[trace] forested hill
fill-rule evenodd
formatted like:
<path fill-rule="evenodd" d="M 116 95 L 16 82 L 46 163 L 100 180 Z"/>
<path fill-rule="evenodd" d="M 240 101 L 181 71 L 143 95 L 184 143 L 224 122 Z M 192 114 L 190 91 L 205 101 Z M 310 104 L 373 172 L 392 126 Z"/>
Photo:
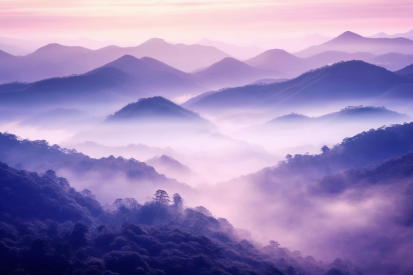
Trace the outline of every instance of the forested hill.
<path fill-rule="evenodd" d="M 183 208 L 183 200 L 178 194 L 174 194 L 172 204 L 168 194 L 162 190 L 157 191 L 153 200 L 142 205 L 132 198 L 116 200 L 113 205 L 103 209 L 90 191 L 85 190 L 80 193 L 73 189 L 64 178 L 60 178 L 52 171 L 41 174 L 13 169 L 0 162 L 0 179 L 2 183 L 0 195 L 0 274 L 98 274 L 112 275 L 147 274 L 293 274 L 359 274 L 349 265 L 337 260 L 330 265 L 318 263 L 310 256 L 304 258 L 297 256 L 273 241 L 267 246 L 263 247 L 243 239 L 237 231 L 227 220 L 214 218 L 208 210 L 202 207 Z"/>
<path fill-rule="evenodd" d="M 286 155 L 286 160 L 273 167 L 267 168 L 249 176 L 257 180 L 259 176 L 266 180 L 271 175 L 279 179 L 293 176 L 298 177 L 302 176 L 307 181 L 315 178 L 319 178 L 327 174 L 332 174 L 344 171 L 353 168 L 361 168 L 373 164 L 377 164 L 390 158 L 397 157 L 413 151 L 413 123 L 404 123 L 370 130 L 345 139 L 331 148 L 325 146 L 321 149 L 322 153 L 313 155 L 307 154 Z"/>
<path fill-rule="evenodd" d="M 10 166 L 31 171 L 42 172 L 49 170 L 53 170 L 57 171 L 62 170 L 69 171 L 79 177 L 93 171 L 98 178 L 110 179 L 122 172 L 129 178 L 135 180 L 144 180 L 148 182 L 168 184 L 171 186 L 177 186 L 182 187 L 186 185 L 177 182 L 157 173 L 154 168 L 134 159 L 127 159 L 120 157 L 116 158 L 111 156 L 105 158 L 95 159 L 74 150 L 62 148 L 57 145 L 50 145 L 44 140 L 31 141 L 19 139 L 16 135 L 5 133 L 0 133 L 0 161 L 6 163 Z"/>

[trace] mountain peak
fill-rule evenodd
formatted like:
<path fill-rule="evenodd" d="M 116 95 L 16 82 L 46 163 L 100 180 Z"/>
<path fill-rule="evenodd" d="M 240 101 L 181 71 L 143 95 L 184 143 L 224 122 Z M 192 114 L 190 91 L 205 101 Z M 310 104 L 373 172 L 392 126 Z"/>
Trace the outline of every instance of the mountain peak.
<path fill-rule="evenodd" d="M 271 49 L 266 51 L 262 54 L 264 55 L 271 56 L 293 56 L 292 54 L 288 52 L 283 49 Z"/>
<path fill-rule="evenodd" d="M 133 56 L 129 55 L 125 55 L 103 66 L 104 67 L 113 67 L 121 70 L 132 75 L 147 68 L 147 67 L 144 62 L 143 62 L 139 59 Z"/>
<path fill-rule="evenodd" d="M 247 64 L 234 58 L 230 57 L 226 57 L 207 68 L 203 70 L 196 72 L 195 75 L 201 77 L 201 76 L 212 75 L 217 76 L 220 78 L 224 75 L 228 75 L 228 71 L 231 74 L 236 74 L 242 72 L 246 72 L 251 73 L 253 70 L 253 68 Z"/>
<path fill-rule="evenodd" d="M 80 53 L 84 53 L 91 52 L 92 50 L 79 46 L 67 46 L 56 43 L 50 43 L 38 49 L 30 55 L 45 54 L 61 54 L 66 53 L 64 54 Z"/>
<path fill-rule="evenodd" d="M 181 120 L 197 122 L 207 122 L 197 114 L 182 107 L 163 97 L 159 96 L 147 98 L 140 98 L 137 102 L 131 103 L 127 105 L 107 118 L 107 122 L 114 121 L 141 120 L 146 120 L 159 119 L 163 122 L 170 120 Z"/>
<path fill-rule="evenodd" d="M 116 62 L 117 63 L 126 64 L 135 63 L 139 63 L 140 61 L 139 59 L 131 55 L 123 55 L 123 56 L 119 58 L 108 64 L 108 65 Z"/>
<path fill-rule="evenodd" d="M 232 57 L 226 57 L 224 58 L 218 62 L 213 65 L 213 66 L 216 65 L 220 64 L 221 65 L 247 65 L 241 61 L 239 61 L 239 60 Z"/>
<path fill-rule="evenodd" d="M 141 46 L 143 45 L 150 46 L 158 46 L 165 45 L 169 44 L 163 39 L 159 38 L 152 38 L 142 43 Z"/>
<path fill-rule="evenodd" d="M 280 49 L 272 49 L 264 52 L 260 54 L 255 57 L 245 61 L 245 63 L 253 67 L 260 69 L 270 70 L 287 72 L 291 66 L 302 66 L 302 59 L 284 50 Z"/>
<path fill-rule="evenodd" d="M 340 41 L 343 42 L 351 40 L 357 40 L 361 38 L 363 38 L 364 37 L 360 35 L 350 31 L 347 31 L 338 36 L 334 39 L 332 40 L 336 41 Z"/>

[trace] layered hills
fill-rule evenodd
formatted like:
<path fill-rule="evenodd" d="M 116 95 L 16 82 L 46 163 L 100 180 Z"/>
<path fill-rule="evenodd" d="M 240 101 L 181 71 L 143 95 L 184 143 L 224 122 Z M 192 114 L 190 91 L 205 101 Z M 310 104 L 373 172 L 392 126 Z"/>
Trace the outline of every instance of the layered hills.
<path fill-rule="evenodd" d="M 62 106 L 77 104 L 85 104 L 95 102 L 105 103 L 106 102 L 122 102 L 130 100 L 132 98 L 140 97 L 146 95 L 147 88 L 137 79 L 129 75 L 118 69 L 111 67 L 102 67 L 84 74 L 65 77 L 48 79 L 31 83 L 13 83 L 0 85 L 0 92 L 1 104 L 14 104 L 14 106 L 34 106 L 55 104 Z"/>
<path fill-rule="evenodd" d="M 383 68 L 360 61 L 349 61 L 339 63 L 302 74 L 302 75 L 294 79 L 284 82 L 265 85 L 251 85 L 240 87 L 226 89 L 216 92 L 201 95 L 183 104 L 184 107 L 195 109 L 213 109 L 255 107 L 271 107 L 282 104 L 285 105 L 296 105 L 312 103 L 319 104 L 322 102 L 332 102 L 342 100 L 350 101 L 354 100 L 375 99 L 396 87 L 401 87 L 401 89 L 405 89 L 403 85 L 410 82 L 398 75 Z"/>
<path fill-rule="evenodd" d="M 85 188 L 95 190 L 97 196 L 103 201 L 114 198 L 108 198 L 105 189 L 110 187 L 111 182 L 119 177 L 124 180 L 118 184 L 129 184 L 139 186 L 143 189 L 148 188 L 161 188 L 167 185 L 170 190 L 174 189 L 180 191 L 186 192 L 192 190 L 189 186 L 167 178 L 157 173 L 152 167 L 134 159 L 127 159 L 120 157 L 116 158 L 112 156 L 96 159 L 73 150 L 62 148 L 57 145 L 50 146 L 45 140 L 32 141 L 28 140 L 20 140 L 17 136 L 5 133 L 0 133 L 0 161 L 16 168 L 39 172 L 43 173 L 48 170 L 53 170 L 64 175 L 70 180 L 76 181 Z M 89 175 L 93 175 L 92 179 Z"/>
<path fill-rule="evenodd" d="M 47 79 L 31 83 L 12 83 L 0 85 L 0 96 L 3 104 L 12 102 L 17 105 L 21 104 L 40 105 L 55 103 L 63 105 L 67 105 L 75 103 L 102 102 L 127 102 L 143 96 L 152 94 L 161 95 L 172 97 L 178 94 L 189 92 L 199 93 L 203 89 L 192 80 L 190 75 L 175 69 L 159 61 L 149 58 L 142 58 L 142 60 L 129 55 L 126 55 L 101 67 L 81 75 L 75 75 L 64 77 Z"/>
<path fill-rule="evenodd" d="M 138 58 L 149 57 L 156 59 L 178 69 L 186 71 L 191 71 L 208 66 L 228 56 L 227 54 L 213 47 L 200 45 L 170 44 L 161 39 L 155 38 L 147 41 L 138 46 L 125 48 L 114 46 L 110 46 L 96 50 L 91 50 L 86 48 L 75 46 L 65 46 L 58 44 L 49 44 L 39 49 L 32 53 L 22 57 L 8 56 L 7 60 L 3 57 L 4 53 L 0 54 L 0 58 L 4 61 L 0 65 L 0 83 L 16 81 L 35 81 L 46 78 L 66 76 L 72 74 L 80 74 L 94 69 L 119 58 L 125 55 L 131 55 Z"/>
<path fill-rule="evenodd" d="M 406 38 L 399 37 L 397 38 L 368 38 L 349 31 L 348 31 L 331 40 L 320 45 L 313 46 L 297 53 L 297 56 L 303 57 L 307 57 L 327 51 L 340 51 L 352 53 L 361 52 L 367 52 L 379 55 L 394 52 L 405 54 L 413 54 L 412 45 L 413 47 L 413 41 Z"/>
<path fill-rule="evenodd" d="M 203 70 L 194 73 L 193 76 L 197 81 L 201 83 L 205 86 L 211 88 L 220 88 L 225 87 L 245 85 L 262 78 L 281 77 L 285 74 L 275 70 L 268 70 L 264 68 L 257 68 L 240 61 L 233 58 L 225 58 L 218 62 Z"/>
<path fill-rule="evenodd" d="M 411 117 L 410 116 L 386 109 L 385 107 L 359 106 L 349 106 L 339 111 L 317 117 L 310 117 L 294 113 L 276 118 L 264 124 L 267 126 L 280 126 L 282 125 L 287 126 L 289 125 L 293 127 L 305 126 L 309 126 L 312 124 L 327 123 L 331 124 L 346 123 L 364 123 L 372 120 L 376 120 L 382 123 L 393 123 L 397 121 L 402 122 L 410 121 Z"/>

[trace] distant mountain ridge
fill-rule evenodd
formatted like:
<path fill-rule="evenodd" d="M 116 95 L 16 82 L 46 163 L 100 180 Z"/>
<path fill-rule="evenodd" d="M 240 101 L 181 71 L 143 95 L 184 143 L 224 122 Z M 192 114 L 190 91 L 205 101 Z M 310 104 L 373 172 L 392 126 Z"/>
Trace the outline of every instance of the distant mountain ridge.
<path fill-rule="evenodd" d="M 309 133 L 312 131 L 327 131 L 338 134 L 338 129 L 345 131 L 346 127 L 350 126 L 353 127 L 374 127 L 380 125 L 411 122 L 413 118 L 408 115 L 389 110 L 384 107 L 364 106 L 349 106 L 336 112 L 329 113 L 316 117 L 312 117 L 296 113 L 292 113 L 275 118 L 265 123 L 248 127 L 237 132 L 237 134 L 245 138 L 260 136 L 270 136 L 281 133 L 283 131 L 299 131 L 302 133 Z"/>
<path fill-rule="evenodd" d="M 243 62 L 233 58 L 227 57 L 205 69 L 197 72 L 193 74 L 193 77 L 205 86 L 212 88 L 220 88 L 225 87 L 245 85 L 251 82 L 261 78 L 274 77 L 282 77 L 283 73 L 273 70 L 268 70 L 260 68 L 255 68 Z"/>
<path fill-rule="evenodd" d="M 404 54 L 413 54 L 413 41 L 405 38 L 367 38 L 352 32 L 348 31 L 333 39 L 320 45 L 310 47 L 295 54 L 301 57 L 307 57 L 327 51 L 340 51 L 352 53 L 359 52 L 369 52 L 375 54 L 384 54 L 392 52 L 396 52 Z"/>
<path fill-rule="evenodd" d="M 308 66 L 306 66 L 305 61 L 300 58 L 293 55 L 289 53 L 284 50 L 278 49 L 272 49 L 265 52 L 255 57 L 245 61 L 245 63 L 251 66 L 256 68 L 268 70 L 272 70 L 284 72 L 290 74 L 293 70 L 297 70 L 297 67 L 304 71 L 308 70 Z"/>
<path fill-rule="evenodd" d="M 130 55 L 139 58 L 155 71 L 162 71 L 177 75 L 192 83 L 186 83 L 188 89 L 191 85 L 196 90 L 196 79 L 190 77 L 187 73 L 191 72 L 210 69 L 230 55 L 211 46 L 178 44 L 174 45 L 158 38 L 153 38 L 135 47 L 127 47 L 109 46 L 96 50 L 92 50 L 78 46 L 65 46 L 55 43 L 49 44 L 40 48 L 32 53 L 21 57 L 17 57 L 0 51 L 0 83 L 6 83 L 15 81 L 30 82 L 56 77 L 68 76 L 74 74 L 82 74 L 114 61 L 126 55 Z M 315 46 L 294 55 L 280 49 L 268 50 L 244 62 L 256 69 L 271 71 L 266 74 L 262 72 L 249 73 L 250 80 L 254 78 L 251 82 L 259 79 L 251 75 L 258 75 L 262 78 L 287 76 L 292 78 L 310 69 L 314 69 L 325 65 L 348 60 L 358 59 L 382 66 L 392 70 L 397 70 L 407 65 L 408 60 L 413 60 L 413 52 L 410 51 L 413 41 L 401 38 L 393 39 L 381 39 L 366 38 L 350 32 L 347 32 L 323 44 Z M 233 81 L 234 77 L 228 71 L 220 79 L 228 78 L 223 85 L 237 86 L 246 84 L 246 81 Z M 239 72 L 238 79 L 245 77 L 246 71 L 239 70 L 242 65 L 232 67 Z M 392 52 L 394 56 L 375 58 L 370 52 L 377 54 L 388 54 Z M 379 49 L 390 49 L 385 51 L 375 51 Z M 157 60 L 165 65 L 156 64 Z M 170 78 L 171 74 L 167 74 L 165 78 Z M 309 51 L 309 53 L 302 55 L 304 51 Z M 157 83 L 160 87 L 164 81 Z"/>
<path fill-rule="evenodd" d="M 89 104 L 93 102 L 103 103 L 128 101 L 132 98 L 146 96 L 148 88 L 135 78 L 118 69 L 111 67 L 102 67 L 94 70 L 82 75 L 77 75 L 66 77 L 48 79 L 31 83 L 13 83 L 0 85 L 0 94 L 1 104 L 3 105 L 12 103 L 16 106 L 43 106 L 53 104 L 59 104 L 56 106 L 66 106 L 76 104 Z"/>
<path fill-rule="evenodd" d="M 156 38 L 147 41 L 136 47 L 128 47 L 124 48 L 115 46 L 110 46 L 96 50 L 92 50 L 77 46 L 64 46 L 56 43 L 50 44 L 40 48 L 31 54 L 21 57 L 10 56 L 6 63 L 0 63 L 0 83 L 16 81 L 36 81 L 42 79 L 53 77 L 59 77 L 74 74 L 80 74 L 94 69 L 119 58 L 125 55 L 131 55 L 138 58 L 149 57 L 156 59 L 178 69 L 189 72 L 199 68 L 208 66 L 224 58 L 230 56 L 229 55 L 211 46 L 193 45 L 178 44 L 174 45 L 168 43 L 161 39 Z"/>
<path fill-rule="evenodd" d="M 183 106 L 189 108 L 197 110 L 201 109 L 206 110 L 233 108 L 242 108 L 271 107 L 282 104 L 285 105 L 307 104 L 311 102 L 319 104 L 324 101 L 329 102 L 340 100 L 356 100 L 377 98 L 392 89 L 409 82 L 398 75 L 383 68 L 360 61 L 347 61 L 328 66 L 305 73 L 298 77 L 285 82 L 263 85 L 250 85 L 241 87 L 225 89 L 220 91 L 201 95 L 183 104 Z"/>
<path fill-rule="evenodd" d="M 413 38 L 413 29 L 409 31 L 404 33 L 400 33 L 392 34 L 390 35 L 383 32 L 375 34 L 376 35 L 371 36 L 371 38 L 393 38 L 402 37 L 406 38 L 411 39 Z"/>
<path fill-rule="evenodd" d="M 31 83 L 10 83 L 0 85 L 0 94 L 1 104 L 6 104 L 9 102 L 19 105 L 42 105 L 56 103 L 65 105 L 76 104 L 89 104 L 93 101 L 101 102 L 129 102 L 137 98 L 149 95 L 161 95 L 171 97 L 191 92 L 195 94 L 206 90 L 195 82 L 192 75 L 182 72 L 154 59 L 148 57 L 139 59 L 129 55 L 126 55 L 103 66 L 81 75 L 75 75 L 64 77 L 47 79 Z"/>
<path fill-rule="evenodd" d="M 394 52 L 381 55 L 377 55 L 367 52 L 359 52 L 349 53 L 344 51 L 328 50 L 306 57 L 300 57 L 296 54 L 292 54 L 280 49 L 271 49 L 255 57 L 245 61 L 245 63 L 257 69 L 274 70 L 278 75 L 283 74 L 289 77 L 295 77 L 309 70 L 314 69 L 333 64 L 338 62 L 356 60 L 360 60 L 383 67 L 389 70 L 398 70 L 412 63 L 413 61 L 413 54 L 409 55 Z"/>
<path fill-rule="evenodd" d="M 116 68 L 134 77 L 144 84 L 147 87 L 155 91 L 160 95 L 172 96 L 177 93 L 181 94 L 185 92 L 199 92 L 205 90 L 192 79 L 191 75 L 178 70 L 167 65 L 157 60 L 147 57 L 139 59 L 130 55 L 125 55 L 118 59 L 103 66 L 104 67 L 111 67 Z"/>
<path fill-rule="evenodd" d="M 386 109 L 385 107 L 361 106 L 349 106 L 340 110 L 340 111 L 331 113 L 317 117 L 310 117 L 294 113 L 276 118 L 266 123 L 266 125 L 275 124 L 279 122 L 286 122 L 284 123 L 297 122 L 309 123 L 316 122 L 334 122 L 334 123 L 339 121 L 344 122 L 361 122 L 367 119 L 383 119 L 385 124 L 385 120 L 397 118 L 400 119 L 412 120 L 410 116 Z"/>
<path fill-rule="evenodd" d="M 257 46 L 251 46 L 245 47 L 226 43 L 219 41 L 215 41 L 207 39 L 203 39 L 196 43 L 201 45 L 208 46 L 212 46 L 223 51 L 224 52 L 229 54 L 235 58 L 242 60 L 250 58 L 259 54 L 265 51 L 265 49 L 263 49 Z"/>

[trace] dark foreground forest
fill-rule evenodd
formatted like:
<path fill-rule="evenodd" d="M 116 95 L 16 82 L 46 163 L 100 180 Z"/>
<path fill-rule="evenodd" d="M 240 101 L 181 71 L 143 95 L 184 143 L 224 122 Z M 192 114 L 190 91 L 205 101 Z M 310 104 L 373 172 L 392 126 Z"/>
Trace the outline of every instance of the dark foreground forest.
<path fill-rule="evenodd" d="M 269 245 L 263 245 L 246 240 L 241 236 L 249 234 L 234 228 L 226 219 L 213 217 L 205 207 L 188 208 L 184 206 L 184 201 L 177 193 L 170 197 L 165 191 L 157 190 L 153 200 L 142 205 L 132 198 L 118 199 L 111 205 L 101 206 L 89 190 L 78 192 L 70 186 L 67 180 L 58 176 L 51 170 L 41 174 L 11 168 L 5 164 L 0 164 L 0 179 L 2 183 L 0 195 L 0 274 L 187 274 L 327 274 L 331 275 L 350 274 L 362 274 L 349 263 L 344 262 L 339 259 L 329 264 L 317 261 L 311 255 L 306 257 L 282 247 L 275 241 L 270 241 Z"/>

